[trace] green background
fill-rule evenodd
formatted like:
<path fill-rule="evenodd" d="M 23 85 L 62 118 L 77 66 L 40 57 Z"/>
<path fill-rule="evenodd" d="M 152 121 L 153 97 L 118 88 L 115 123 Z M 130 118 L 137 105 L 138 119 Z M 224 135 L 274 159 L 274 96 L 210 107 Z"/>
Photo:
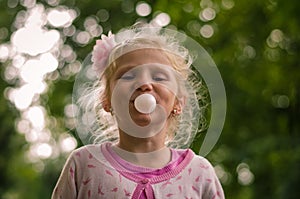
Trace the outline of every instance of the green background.
<path fill-rule="evenodd" d="M 131 0 L 84 0 L 80 1 L 70 0 L 61 0 L 59 4 L 75 10 L 81 14 L 72 22 L 77 29 L 84 29 L 84 20 L 90 16 L 97 16 L 99 9 L 105 9 L 109 14 L 109 19 L 98 22 L 102 25 L 104 34 L 111 29 L 115 32 L 134 23 L 139 19 L 149 21 L 159 12 L 167 13 L 171 18 L 170 25 L 175 26 L 200 43 L 209 53 L 217 65 L 224 81 L 227 97 L 227 114 L 223 132 L 214 149 L 207 157 L 213 164 L 221 167 L 224 175 L 221 181 L 227 198 L 234 199 L 248 199 L 261 198 L 284 199 L 300 198 L 300 121 L 300 59 L 300 1 L 294 0 L 219 0 L 215 1 L 161 0 L 146 1 L 152 8 L 152 13 L 145 17 L 138 16 L 134 9 L 139 1 Z M 68 154 L 61 154 L 54 158 L 43 159 L 38 163 L 28 161 L 25 157 L 30 145 L 26 140 L 23 134 L 18 133 L 16 129 L 16 122 L 21 116 L 19 111 L 15 107 L 5 96 L 8 87 L 14 87 L 18 86 L 18 81 L 6 81 L 5 76 L 6 69 L 11 63 L 11 59 L 0 62 L 1 77 L 0 82 L 0 172 L 0 198 L 7 199 L 21 198 L 26 199 L 50 198 L 51 193 Z M 54 139 L 61 132 L 66 131 L 75 136 L 74 130 L 66 128 L 64 124 L 64 107 L 71 102 L 72 88 L 75 75 L 69 75 L 47 82 L 49 86 L 48 92 L 42 94 L 40 103 L 44 106 L 49 115 L 56 118 L 56 126 L 47 123 Z M 10 43 L 11 34 L 17 30 L 13 24 L 18 13 L 28 9 L 21 4 L 27 0 L 0 0 L 0 44 Z M 77 56 L 77 60 L 81 61 L 92 49 L 95 39 L 84 45 L 77 44 L 71 37 L 67 37 L 64 42 L 72 47 Z M 205 7 L 211 7 L 217 11 L 214 19 L 204 22 L 199 19 L 199 14 Z M 211 25 L 214 29 L 214 34 L 209 39 L 201 36 L 199 29 L 205 25 Z M 240 182 L 241 168 L 246 168 L 245 177 L 250 174 L 250 181 L 246 183 Z M 43 4 L 45 8 L 56 7 L 44 1 L 38 1 L 36 3 Z M 279 39 L 271 35 L 277 31 L 281 33 Z M 276 41 L 274 46 L 268 43 L 272 38 Z M 59 71 L 63 70 L 63 64 Z"/>

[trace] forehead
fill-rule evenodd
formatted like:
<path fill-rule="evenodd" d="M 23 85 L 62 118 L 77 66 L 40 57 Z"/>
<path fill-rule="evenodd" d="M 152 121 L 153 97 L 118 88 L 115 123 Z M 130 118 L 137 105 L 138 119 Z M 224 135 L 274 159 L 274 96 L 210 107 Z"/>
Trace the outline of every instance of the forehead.
<path fill-rule="evenodd" d="M 170 62 L 169 58 L 165 52 L 164 50 L 158 49 L 146 48 L 148 49 L 140 49 L 132 51 L 123 55 L 116 60 L 116 64 L 118 67 L 127 66 L 134 66 L 151 63 L 158 63 L 166 65 L 171 65 L 171 60 Z"/>

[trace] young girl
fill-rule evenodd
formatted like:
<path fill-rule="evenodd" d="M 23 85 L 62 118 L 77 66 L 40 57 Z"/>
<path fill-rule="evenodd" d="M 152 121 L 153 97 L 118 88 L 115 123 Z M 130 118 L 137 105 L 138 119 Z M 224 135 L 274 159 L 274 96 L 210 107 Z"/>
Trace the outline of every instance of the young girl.
<path fill-rule="evenodd" d="M 185 198 L 200 198 L 209 199 L 224 198 L 223 190 L 211 164 L 205 158 L 196 155 L 189 149 L 178 149 L 188 147 L 195 135 L 200 115 L 197 99 L 191 83 L 189 83 L 191 72 L 190 66 L 191 60 L 187 50 L 182 46 L 171 36 L 165 33 L 161 29 L 147 26 L 143 26 L 123 31 L 115 36 L 110 33 L 97 42 L 92 53 L 91 61 L 94 72 L 97 76 L 95 90 L 88 90 L 88 95 L 83 94 L 77 101 L 80 106 L 84 106 L 79 129 L 83 137 L 90 137 L 87 131 L 97 134 L 94 144 L 87 145 L 76 150 L 71 154 L 66 163 L 52 195 L 52 199 L 59 198 L 96 198 L 121 199 L 125 198 L 142 199 Z M 93 110 L 97 119 L 92 121 L 88 119 Z M 78 89 L 77 95 L 82 94 L 82 89 Z M 85 75 L 90 74 L 86 69 Z"/>

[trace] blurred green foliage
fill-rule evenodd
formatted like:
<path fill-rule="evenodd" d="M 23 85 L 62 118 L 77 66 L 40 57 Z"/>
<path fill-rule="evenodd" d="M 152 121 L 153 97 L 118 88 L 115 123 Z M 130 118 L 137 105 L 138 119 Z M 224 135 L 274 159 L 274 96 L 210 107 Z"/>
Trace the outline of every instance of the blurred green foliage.
<path fill-rule="evenodd" d="M 300 197 L 299 185 L 300 181 L 300 100 L 300 33 L 300 1 L 268 0 L 237 1 L 225 0 L 204 0 L 200 2 L 195 0 L 152 0 L 147 2 L 152 8 L 152 14 L 142 19 L 149 21 L 158 10 L 169 14 L 171 18 L 171 24 L 184 31 L 200 43 L 208 51 L 215 61 L 223 78 L 226 89 L 228 104 L 227 114 L 225 126 L 217 145 L 207 158 L 215 165 L 221 165 L 226 173 L 223 185 L 226 196 L 231 199 L 248 199 L 261 198 L 284 199 L 295 199 Z M 0 157 L 0 198 L 7 199 L 21 198 L 25 199 L 50 198 L 51 192 L 55 184 L 66 157 L 62 156 L 52 159 L 45 160 L 42 170 L 36 165 L 27 161 L 24 152 L 29 146 L 23 135 L 18 133 L 15 128 L 15 121 L 19 116 L 13 105 L 8 102 L 4 96 L 6 86 L 11 86 L 4 80 L 5 63 L 0 66 L 1 75 L 0 84 L 0 144 L 1 148 Z M 123 27 L 132 25 L 139 17 L 134 10 L 138 0 L 110 0 L 96 1 L 86 0 L 82 1 L 68 0 L 61 0 L 60 4 L 76 9 L 80 14 L 74 22 L 75 27 L 82 28 L 86 17 L 97 14 L 100 9 L 107 9 L 111 17 L 106 21 L 101 23 L 105 34 L 111 29 L 115 32 Z M 45 106 L 57 118 L 64 117 L 63 109 L 66 104 L 70 102 L 74 77 L 52 82 Z M 9 9 L 8 4 L 19 1 L 7 0 L 0 0 L 0 28 L 6 28 L 7 34 L 0 37 L 0 43 L 8 42 L 14 29 L 12 24 L 17 13 L 25 8 L 19 5 Z M 212 5 L 217 12 L 215 20 L 204 22 L 199 19 L 200 6 Z M 238 171 L 242 163 L 248 165 L 254 177 L 251 183 L 244 185 L 238 179 Z M 69 38 L 65 42 L 72 46 L 77 54 L 80 61 L 91 51 L 93 42 L 82 47 Z M 215 31 L 212 37 L 206 39 L 200 35 L 198 28 L 208 23 L 213 26 Z M 283 34 L 275 46 L 274 40 L 278 31 Z M 46 0 L 38 1 L 47 7 Z M 226 4 L 233 7 L 226 9 Z"/>

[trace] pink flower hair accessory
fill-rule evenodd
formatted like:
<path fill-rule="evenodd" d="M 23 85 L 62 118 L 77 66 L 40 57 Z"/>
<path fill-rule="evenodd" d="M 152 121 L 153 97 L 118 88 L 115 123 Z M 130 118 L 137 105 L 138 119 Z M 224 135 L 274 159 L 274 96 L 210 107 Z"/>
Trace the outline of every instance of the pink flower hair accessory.
<path fill-rule="evenodd" d="M 108 59 L 110 54 L 112 50 L 116 45 L 114 34 L 110 33 L 112 32 L 110 30 L 107 36 L 103 34 L 101 35 L 101 39 L 97 40 L 96 43 L 93 48 L 92 56 L 91 60 L 93 63 L 92 67 L 99 75 L 104 71 L 108 64 Z"/>

